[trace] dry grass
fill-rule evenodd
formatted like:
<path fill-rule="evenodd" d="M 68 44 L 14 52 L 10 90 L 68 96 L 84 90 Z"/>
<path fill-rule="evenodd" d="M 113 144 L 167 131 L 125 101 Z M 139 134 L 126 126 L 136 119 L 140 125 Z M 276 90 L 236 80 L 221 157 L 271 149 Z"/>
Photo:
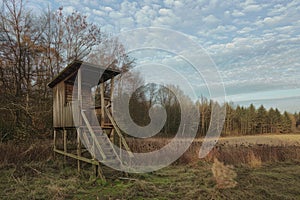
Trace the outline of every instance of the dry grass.
<path fill-rule="evenodd" d="M 212 167 L 212 172 L 216 182 L 216 187 L 220 189 L 233 188 L 237 185 L 237 181 L 236 183 L 235 179 L 237 176 L 236 172 L 234 171 L 234 167 L 231 165 L 225 165 L 216 158 L 215 157 Z"/>
<path fill-rule="evenodd" d="M 296 145 L 300 139 L 300 135 L 286 135 L 272 136 L 270 135 L 262 136 L 253 136 L 230 138 L 221 138 L 218 143 L 204 159 L 205 161 L 214 162 L 215 157 L 226 164 L 241 165 L 247 165 L 253 168 L 260 167 L 263 163 L 270 162 L 277 162 L 300 160 L 300 145 Z M 161 148 L 170 142 L 171 139 L 167 138 L 156 138 L 154 139 L 129 139 L 129 145 L 134 152 L 150 152 Z M 188 164 L 197 163 L 199 160 L 198 156 L 199 150 L 202 144 L 202 140 L 195 140 L 185 153 L 177 160 L 175 164 Z M 291 142 L 294 136 L 295 141 Z M 268 138 L 274 138 L 272 139 L 268 140 Z"/>
<path fill-rule="evenodd" d="M 262 161 L 260 157 L 260 156 L 254 154 L 253 151 L 250 151 L 247 157 L 247 164 L 252 168 L 257 168 L 262 166 Z"/>
<path fill-rule="evenodd" d="M 251 145 L 257 145 L 262 144 L 262 145 L 283 146 L 300 146 L 300 134 L 266 134 L 264 135 L 253 135 L 245 136 L 225 137 L 221 137 L 218 142 L 218 144 L 223 145 L 242 145 L 246 146 Z M 198 139 L 195 141 L 199 142 L 202 142 L 202 139 Z"/>
<path fill-rule="evenodd" d="M 272 162 L 276 162 L 295 161 L 300 160 L 300 146 L 287 146 L 283 147 L 279 146 L 261 145 L 254 145 L 250 147 L 242 146 L 217 146 L 213 148 L 213 149 L 204 160 L 211 162 L 213 162 L 214 158 L 218 158 L 221 161 L 227 164 L 240 165 L 247 165 L 251 167 L 260 167 L 264 163 Z"/>
<path fill-rule="evenodd" d="M 4 165 L 11 164 L 19 165 L 21 164 L 33 162 L 38 162 L 48 160 L 52 157 L 53 153 L 52 148 L 52 141 L 48 141 L 42 140 L 44 141 L 31 141 L 31 143 L 27 143 L 17 144 L 12 142 L 4 143 L 0 143 L 0 164 Z"/>
<path fill-rule="evenodd" d="M 155 172 L 144 174 L 136 174 L 130 175 L 133 180 L 117 180 L 104 183 L 94 178 L 92 167 L 87 164 L 79 175 L 76 170 L 76 164 L 69 163 L 64 166 L 62 157 L 57 156 L 56 160 L 52 160 L 52 144 L 48 141 L 38 141 L 31 144 L 16 145 L 12 143 L 0 145 L 1 158 L 0 171 L 0 199 L 99 199 L 103 200 L 108 199 L 296 199 L 300 196 L 299 187 L 299 180 L 300 166 L 298 161 L 288 161 L 299 159 L 300 147 L 294 146 L 286 146 L 254 145 L 250 146 L 238 145 L 224 145 L 220 144 L 203 160 L 198 160 L 198 153 L 201 143 L 195 141 L 183 156 L 173 165 Z M 170 140 L 161 140 L 157 141 L 145 142 L 130 144 L 141 151 L 159 148 Z M 287 161 L 282 163 L 278 162 L 263 163 L 270 161 Z"/>

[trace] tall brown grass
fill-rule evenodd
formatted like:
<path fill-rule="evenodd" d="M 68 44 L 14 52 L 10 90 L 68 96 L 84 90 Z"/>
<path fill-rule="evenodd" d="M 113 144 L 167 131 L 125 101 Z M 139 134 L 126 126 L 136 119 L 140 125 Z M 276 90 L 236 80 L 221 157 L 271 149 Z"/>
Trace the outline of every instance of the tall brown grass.
<path fill-rule="evenodd" d="M 233 166 L 231 165 L 225 165 L 216 158 L 215 157 L 212 167 L 212 172 L 216 182 L 216 187 L 222 189 L 228 188 L 232 188 L 236 186 L 237 184 L 238 183 L 234 180 L 237 176 L 237 174 L 234 170 Z"/>
<path fill-rule="evenodd" d="M 52 147 L 52 141 L 46 140 L 36 140 L 38 141 L 33 141 L 30 143 L 13 143 L 15 142 L 0 143 L 0 165 L 10 165 L 8 164 L 20 165 L 25 163 L 38 162 L 47 160 L 51 158 L 53 154 Z"/>
<path fill-rule="evenodd" d="M 253 144 L 247 146 L 243 144 L 239 145 L 221 144 L 217 144 L 211 151 L 203 160 L 209 162 L 213 163 L 215 158 L 222 162 L 226 164 L 237 165 L 242 165 L 244 164 L 254 168 L 259 167 L 266 162 L 279 162 L 295 160 L 300 160 L 300 146 L 293 145 L 289 146 L 285 145 L 277 146 L 273 145 Z M 148 152 L 160 149 L 161 148 L 170 142 L 170 139 L 158 138 L 156 139 L 145 139 L 141 140 L 137 139 L 132 139 L 128 140 L 129 145 L 133 152 Z M 200 141 L 193 142 L 188 149 L 176 162 L 176 164 L 189 164 L 194 163 L 199 161 L 198 154 L 200 148 L 202 144 Z"/>
<path fill-rule="evenodd" d="M 205 159 L 207 161 L 212 161 L 216 158 L 223 162 L 227 164 L 233 164 L 235 165 L 246 164 L 252 167 L 258 167 L 262 165 L 262 163 L 269 162 L 280 162 L 296 160 L 300 160 L 300 146 L 283 146 L 261 145 L 254 145 L 250 146 L 217 146 L 213 148 L 213 149 Z"/>
<path fill-rule="evenodd" d="M 255 145 L 223 145 L 216 145 L 208 155 L 202 160 L 213 163 L 215 158 L 226 164 L 237 165 L 246 164 L 252 167 L 259 167 L 265 162 L 289 161 L 292 160 L 300 160 L 300 146 L 292 145 L 294 146 L 281 146 L 263 145 L 259 144 Z M 12 142 L 4 143 L 0 143 L 0 165 L 7 164 L 16 164 L 16 165 L 24 163 L 37 162 L 48 160 L 53 156 L 52 141 L 50 140 L 35 140 L 30 143 L 21 143 L 17 144 Z M 129 139 L 128 142 L 130 147 L 133 152 L 150 152 L 161 148 L 170 142 L 170 139 L 159 138 L 157 139 Z M 192 144 L 188 149 L 174 164 L 190 164 L 199 162 L 198 154 L 202 143 L 197 141 L 192 143 Z"/>

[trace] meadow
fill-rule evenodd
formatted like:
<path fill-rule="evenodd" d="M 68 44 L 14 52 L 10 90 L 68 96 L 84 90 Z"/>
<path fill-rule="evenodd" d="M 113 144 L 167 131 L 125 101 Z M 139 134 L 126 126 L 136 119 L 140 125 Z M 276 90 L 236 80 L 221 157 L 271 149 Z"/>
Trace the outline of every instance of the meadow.
<path fill-rule="evenodd" d="M 263 136 L 255 136 L 231 138 L 221 138 L 218 144 L 206 158 L 199 160 L 196 153 L 202 140 L 196 140 L 185 154 L 173 164 L 156 172 L 141 174 L 130 174 L 121 178 L 103 181 L 94 177 L 92 166 L 86 164 L 80 174 L 77 173 L 76 162 L 68 159 L 65 164 L 61 156 L 53 157 L 52 141 L 37 141 L 30 144 L 0 144 L 0 199 L 108 199 L 300 199 L 300 156 L 299 135 L 265 135 Z M 151 148 L 156 148 L 167 142 L 167 139 L 152 140 Z M 138 145 L 144 146 L 143 142 Z"/>

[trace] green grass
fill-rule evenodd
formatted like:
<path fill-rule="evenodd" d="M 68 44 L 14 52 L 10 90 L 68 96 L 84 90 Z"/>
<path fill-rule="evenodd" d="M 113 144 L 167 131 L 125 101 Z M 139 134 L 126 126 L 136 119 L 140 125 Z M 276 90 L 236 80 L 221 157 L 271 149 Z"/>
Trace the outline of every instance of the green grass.
<path fill-rule="evenodd" d="M 59 161 L 54 161 L 51 160 L 43 162 L 26 164 L 22 166 L 6 165 L 0 166 L 0 199 L 101 199 L 197 199 L 300 199 L 300 162 L 295 162 L 274 163 L 264 164 L 259 168 L 252 169 L 246 166 L 241 166 L 234 169 L 238 175 L 236 179 L 238 184 L 235 188 L 227 189 L 216 189 L 215 182 L 211 170 L 212 163 L 200 162 L 193 165 L 173 165 L 155 172 L 144 174 L 131 174 L 127 180 L 109 180 L 105 183 L 99 179 L 95 179 L 92 172 L 92 167 L 87 165 L 80 175 L 76 173 L 76 166 L 65 166 Z"/>

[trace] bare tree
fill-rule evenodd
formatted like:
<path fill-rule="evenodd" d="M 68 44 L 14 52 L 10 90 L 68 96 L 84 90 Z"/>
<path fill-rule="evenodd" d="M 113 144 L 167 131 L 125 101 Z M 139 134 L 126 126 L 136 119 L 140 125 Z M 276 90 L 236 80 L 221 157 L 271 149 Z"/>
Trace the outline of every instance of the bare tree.
<path fill-rule="evenodd" d="M 6 107 L 15 110 L 15 116 L 16 124 L 20 126 L 22 115 L 25 115 L 28 121 L 31 117 L 29 109 L 30 105 L 29 97 L 32 90 L 32 83 L 34 79 L 35 70 L 32 66 L 34 65 L 33 60 L 39 51 L 38 44 L 37 44 L 41 34 L 41 27 L 36 27 L 34 18 L 24 9 L 24 4 L 22 0 L 5 0 L 3 3 L 2 11 L 0 15 L 1 37 L 1 53 L 0 53 L 2 62 L 6 64 L 1 66 L 1 70 L 3 74 L 2 79 L 3 85 L 8 85 L 7 97 L 7 101 Z"/>

